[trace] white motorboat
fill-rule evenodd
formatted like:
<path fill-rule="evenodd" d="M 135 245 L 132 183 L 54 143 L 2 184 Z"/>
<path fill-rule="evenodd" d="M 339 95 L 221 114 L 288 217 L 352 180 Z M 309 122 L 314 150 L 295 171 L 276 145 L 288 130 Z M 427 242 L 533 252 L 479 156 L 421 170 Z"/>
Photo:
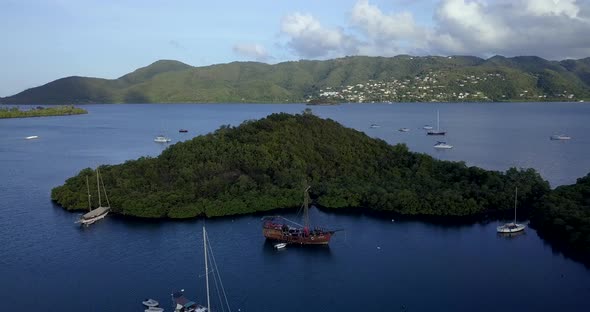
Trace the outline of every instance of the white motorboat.
<path fill-rule="evenodd" d="M 433 128 L 433 127 L 429 125 L 426 125 L 422 128 L 425 130 L 432 130 Z"/>
<path fill-rule="evenodd" d="M 34 136 L 28 136 L 24 138 L 27 140 L 36 139 L 39 137 L 36 135 L 32 135 Z"/>
<path fill-rule="evenodd" d="M 142 301 L 142 304 L 148 307 L 157 307 L 159 304 L 159 302 L 153 299 L 144 299 L 146 300 Z"/>
<path fill-rule="evenodd" d="M 88 203 L 90 211 L 80 217 L 80 219 L 75 223 L 79 223 L 83 225 L 88 225 L 92 224 L 97 221 L 106 217 L 110 210 L 110 205 L 104 184 L 100 175 L 98 168 L 97 167 L 96 173 L 97 171 L 98 207 L 92 210 L 91 198 L 89 186 L 88 177 L 86 177 L 88 197 Z M 107 206 L 102 206 L 101 197 L 101 186 L 104 193 L 105 198 L 107 202 Z"/>
<path fill-rule="evenodd" d="M 517 196 L 517 187 L 515 191 L 514 212 L 514 222 L 507 223 L 503 225 L 497 227 L 497 232 L 500 233 L 514 233 L 522 231 L 526 228 L 526 225 L 516 223 L 516 216 Z"/>
<path fill-rule="evenodd" d="M 397 130 L 400 132 L 408 132 L 411 130 L 408 128 L 401 128 Z"/>
<path fill-rule="evenodd" d="M 552 140 L 569 140 L 572 138 L 569 136 L 564 134 L 561 134 L 557 135 L 553 135 L 549 138 Z"/>
<path fill-rule="evenodd" d="M 150 308 L 143 310 L 146 312 L 163 312 L 164 310 L 163 308 L 157 307 L 148 307 Z"/>
<path fill-rule="evenodd" d="M 166 137 L 162 135 L 157 136 L 154 140 L 154 142 L 161 143 L 167 143 L 171 141 L 171 139 Z"/>
<path fill-rule="evenodd" d="M 381 126 L 377 124 L 371 124 L 370 128 L 380 128 Z"/>
<path fill-rule="evenodd" d="M 288 243 L 277 243 L 279 244 L 275 244 L 274 247 L 276 249 L 282 249 L 286 248 L 287 244 Z"/>
<path fill-rule="evenodd" d="M 448 144 L 445 142 L 438 141 L 434 146 L 434 148 L 439 149 L 452 149 L 453 147 L 453 146 Z"/>

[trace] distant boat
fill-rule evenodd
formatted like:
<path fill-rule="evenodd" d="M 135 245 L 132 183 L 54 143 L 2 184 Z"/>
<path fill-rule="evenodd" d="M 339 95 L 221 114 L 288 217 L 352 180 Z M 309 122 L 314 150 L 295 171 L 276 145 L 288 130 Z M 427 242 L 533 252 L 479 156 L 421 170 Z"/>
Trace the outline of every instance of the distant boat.
<path fill-rule="evenodd" d="M 154 140 L 154 142 L 161 143 L 167 143 L 171 141 L 171 139 L 166 137 L 162 135 L 157 136 Z"/>
<path fill-rule="evenodd" d="M 24 138 L 27 140 L 36 139 L 39 137 L 36 135 L 32 135 L 34 136 L 28 136 Z"/>
<path fill-rule="evenodd" d="M 422 128 L 425 130 L 432 130 L 433 128 L 433 127 L 429 125 L 426 125 Z"/>
<path fill-rule="evenodd" d="M 146 299 L 141 303 L 144 305 L 148 307 L 157 307 L 159 304 L 159 302 L 153 299 Z"/>
<path fill-rule="evenodd" d="M 276 249 L 282 249 L 286 247 L 287 245 L 287 243 L 277 243 L 279 244 L 275 244 L 274 247 Z"/>
<path fill-rule="evenodd" d="M 336 230 L 330 230 L 318 227 L 312 228 L 310 225 L 308 208 L 309 196 L 308 192 L 310 187 L 307 187 L 304 192 L 303 217 L 303 225 L 292 221 L 280 216 L 263 217 L 263 236 L 267 239 L 276 241 L 280 243 L 288 243 L 306 245 L 327 245 L 334 234 L 335 234 Z"/>
<path fill-rule="evenodd" d="M 144 310 L 144 312 L 163 312 L 164 310 L 163 308 L 157 307 L 149 307 L 149 308 Z"/>
<path fill-rule="evenodd" d="M 557 135 L 553 135 L 549 138 L 552 140 L 569 140 L 572 138 L 569 136 L 564 134 L 561 134 Z"/>
<path fill-rule="evenodd" d="M 186 133 L 189 131 L 186 129 L 180 129 L 179 132 L 182 133 Z"/>
<path fill-rule="evenodd" d="M 99 170 L 97 167 L 96 171 L 97 177 L 98 201 L 98 206 L 96 209 L 92 209 L 91 202 L 91 198 L 88 180 L 88 177 L 86 177 L 88 197 L 89 212 L 81 216 L 77 223 L 88 226 L 92 224 L 97 221 L 106 217 L 110 210 L 110 204 L 102 178 L 100 178 Z M 107 202 L 107 206 L 103 208 L 101 201 L 101 185 L 104 192 L 105 198 Z"/>
<path fill-rule="evenodd" d="M 514 210 L 514 222 L 507 223 L 501 226 L 497 226 L 497 232 L 500 233 L 513 233 L 523 231 L 526 227 L 526 225 L 516 223 L 516 216 L 517 196 L 517 187 L 515 191 Z"/>
<path fill-rule="evenodd" d="M 438 141 L 434 146 L 434 148 L 439 149 L 452 149 L 453 147 L 453 146 L 446 143 L 446 142 Z"/>
<path fill-rule="evenodd" d="M 371 124 L 370 128 L 380 128 L 381 126 L 377 124 Z"/>
<path fill-rule="evenodd" d="M 440 129 L 439 116 L 439 111 L 437 111 L 437 129 L 435 130 L 429 130 L 427 133 L 427 135 L 445 135 L 446 133 L 445 131 L 441 131 Z"/>
<path fill-rule="evenodd" d="M 408 128 L 401 128 L 397 130 L 400 132 L 408 132 L 411 130 Z"/>

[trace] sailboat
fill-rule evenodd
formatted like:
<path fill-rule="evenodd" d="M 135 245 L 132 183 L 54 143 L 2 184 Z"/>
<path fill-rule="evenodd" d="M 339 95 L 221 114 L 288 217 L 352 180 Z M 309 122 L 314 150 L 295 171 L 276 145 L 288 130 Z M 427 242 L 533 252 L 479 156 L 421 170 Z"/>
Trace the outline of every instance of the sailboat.
<path fill-rule="evenodd" d="M 91 201 L 90 188 L 89 189 L 88 175 L 86 178 L 88 197 L 89 212 L 81 216 L 77 223 L 84 225 L 88 225 L 92 224 L 98 220 L 102 219 L 106 217 L 110 210 L 110 204 L 103 181 L 100 177 L 99 169 L 97 167 L 96 171 L 97 175 L 98 202 L 98 206 L 96 209 L 92 209 Z M 101 185 L 104 192 L 105 198 L 107 202 L 107 206 L 105 207 L 102 206 L 101 197 Z"/>
<path fill-rule="evenodd" d="M 514 212 L 514 222 L 507 223 L 501 226 L 497 226 L 497 232 L 500 233 L 513 233 L 523 231 L 526 227 L 526 225 L 516 223 L 516 216 L 517 196 L 517 187 L 515 191 Z"/>
<path fill-rule="evenodd" d="M 203 239 L 204 247 L 205 269 L 205 279 L 207 299 L 207 307 L 204 306 L 187 299 L 184 295 L 184 290 L 179 291 L 172 294 L 172 298 L 175 312 L 206 312 L 211 311 L 210 308 L 211 305 L 210 300 L 209 277 L 209 257 L 211 257 L 212 270 L 215 274 L 213 276 L 216 283 L 216 289 L 220 290 L 220 301 L 222 296 L 225 301 L 219 304 L 226 306 L 228 311 L 231 311 L 221 279 L 217 268 L 217 264 L 213 255 L 211 247 L 208 244 L 208 237 L 204 224 L 203 226 Z M 225 309 L 221 308 L 224 312 Z"/>
<path fill-rule="evenodd" d="M 267 239 L 289 244 L 314 245 L 327 245 L 334 234 L 335 234 L 336 230 L 330 230 L 318 227 L 311 228 L 310 224 L 308 208 L 309 196 L 308 192 L 311 187 L 307 187 L 304 192 L 304 199 L 303 210 L 304 214 L 303 221 L 303 225 L 297 223 L 280 216 L 271 216 L 263 217 L 263 234 Z"/>
<path fill-rule="evenodd" d="M 441 131 L 440 128 L 439 115 L 439 111 L 437 111 L 437 129 L 435 130 L 429 130 L 427 133 L 427 135 L 445 135 L 446 133 L 446 131 Z"/>

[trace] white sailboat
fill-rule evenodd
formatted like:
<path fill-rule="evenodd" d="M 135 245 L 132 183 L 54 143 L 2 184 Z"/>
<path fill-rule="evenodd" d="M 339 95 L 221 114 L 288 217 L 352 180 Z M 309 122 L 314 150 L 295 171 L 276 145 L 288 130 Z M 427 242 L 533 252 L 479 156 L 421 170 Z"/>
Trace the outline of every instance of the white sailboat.
<path fill-rule="evenodd" d="M 220 304 L 228 308 L 226 309 L 231 312 L 223 284 L 217 268 L 217 264 L 213 255 L 211 248 L 208 244 L 208 237 L 204 224 L 203 227 L 203 239 L 204 247 L 206 292 L 207 296 L 207 305 L 206 307 L 189 300 L 184 295 L 184 290 L 172 294 L 175 312 L 207 312 L 211 311 L 209 282 L 209 273 L 213 273 L 214 280 L 216 284 L 216 288 L 221 292 L 219 298 L 224 297 L 224 302 L 220 302 Z M 209 257 L 211 257 L 212 271 L 209 271 Z"/>
<path fill-rule="evenodd" d="M 517 187 L 515 191 L 514 212 L 514 222 L 507 223 L 501 226 L 497 226 L 497 232 L 500 233 L 513 233 L 523 231 L 526 227 L 526 225 L 516 223 L 516 216 L 517 196 Z"/>
<path fill-rule="evenodd" d="M 446 133 L 446 131 L 441 131 L 440 128 L 439 116 L 439 112 L 437 109 L 437 129 L 435 130 L 429 130 L 427 133 L 427 135 L 445 135 Z"/>
<path fill-rule="evenodd" d="M 110 210 L 110 204 L 106 190 L 104 183 L 100 177 L 99 169 L 97 167 L 96 171 L 97 175 L 98 202 L 98 206 L 96 209 L 92 209 L 91 200 L 90 190 L 89 188 L 88 177 L 86 177 L 88 197 L 89 212 L 81 216 L 77 223 L 84 225 L 88 225 L 92 224 L 97 221 L 106 217 Z M 101 184 L 104 192 L 105 198 L 107 202 L 107 206 L 105 207 L 102 206 L 101 197 Z"/>

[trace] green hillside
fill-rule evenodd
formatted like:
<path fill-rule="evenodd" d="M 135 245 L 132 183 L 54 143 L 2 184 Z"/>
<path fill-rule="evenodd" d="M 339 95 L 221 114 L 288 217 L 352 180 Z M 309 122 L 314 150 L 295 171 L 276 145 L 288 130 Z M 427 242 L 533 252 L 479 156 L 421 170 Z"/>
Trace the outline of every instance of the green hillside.
<path fill-rule="evenodd" d="M 493 212 L 507 211 L 511 214 L 514 187 L 518 185 L 523 214 L 549 191 L 549 185 L 533 169 L 523 170 L 510 169 L 506 172 L 487 171 L 476 167 L 467 167 L 464 163 L 437 160 L 428 155 L 410 152 L 405 145 L 392 146 L 381 140 L 371 138 L 361 132 L 344 127 L 332 120 L 318 118 L 308 112 L 300 115 L 274 114 L 260 120 L 245 122 L 237 127 L 224 126 L 213 133 L 172 145 L 156 158 L 145 157 L 119 165 L 101 166 L 100 171 L 115 213 L 150 218 L 189 218 L 203 215 L 210 216 L 234 215 L 281 208 L 300 207 L 303 185 L 311 185 L 311 195 L 317 205 L 333 209 L 345 208 L 378 210 L 410 215 L 467 216 Z M 69 210 L 87 210 L 86 177 L 96 176 L 93 170 L 86 169 L 52 190 L 51 199 Z M 90 190 L 97 190 L 96 186 L 91 178 Z"/>
<path fill-rule="evenodd" d="M 469 56 L 458 56 L 444 57 L 434 56 L 418 57 L 402 55 L 394 57 L 369 57 L 359 56 L 320 61 L 307 61 L 286 62 L 273 65 L 253 62 L 237 62 L 200 67 L 193 67 L 177 61 L 161 60 L 114 80 L 82 77 L 69 77 L 60 79 L 39 87 L 29 89 L 15 95 L 0 99 L 0 103 L 15 104 L 71 104 L 94 103 L 180 103 L 263 102 L 282 103 L 321 100 L 347 102 L 395 101 L 399 102 L 424 101 L 577 101 L 590 99 L 590 58 L 578 60 L 550 61 L 537 57 L 518 57 L 508 58 L 500 56 L 485 59 Z"/>

